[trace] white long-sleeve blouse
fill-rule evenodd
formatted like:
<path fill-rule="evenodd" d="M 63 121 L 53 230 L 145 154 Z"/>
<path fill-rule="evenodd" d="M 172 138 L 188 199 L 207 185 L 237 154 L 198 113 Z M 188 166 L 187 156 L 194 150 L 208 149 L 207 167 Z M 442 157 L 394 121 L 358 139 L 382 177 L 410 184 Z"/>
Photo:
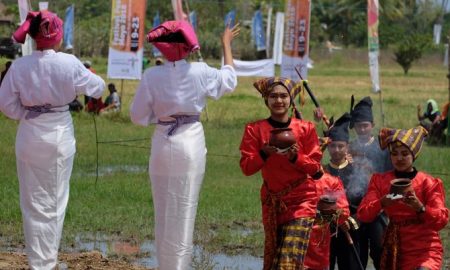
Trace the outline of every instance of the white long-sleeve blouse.
<path fill-rule="evenodd" d="M 84 67 L 82 63 L 74 56 L 69 54 L 58 52 L 58 53 L 53 50 L 45 50 L 43 51 L 34 51 L 31 55 L 20 58 L 13 62 L 4 79 L 0 87 L 0 111 L 10 118 L 17 120 L 21 119 L 24 115 L 26 111 L 23 106 L 36 106 L 48 104 L 52 106 L 61 106 L 66 105 L 75 99 L 76 96 L 83 94 L 97 98 L 101 96 L 105 88 L 105 82 L 100 76 L 96 75 Z"/>
<path fill-rule="evenodd" d="M 157 123 L 158 119 L 177 114 L 200 114 L 205 106 L 207 97 L 218 99 L 225 93 L 233 91 L 237 84 L 237 77 L 233 66 L 226 65 L 219 69 L 210 67 L 205 63 L 197 62 L 189 63 L 185 60 L 180 60 L 175 62 L 167 62 L 160 66 L 156 66 L 146 70 L 139 85 L 130 109 L 131 120 L 136 124 L 146 126 L 152 123 Z"/>

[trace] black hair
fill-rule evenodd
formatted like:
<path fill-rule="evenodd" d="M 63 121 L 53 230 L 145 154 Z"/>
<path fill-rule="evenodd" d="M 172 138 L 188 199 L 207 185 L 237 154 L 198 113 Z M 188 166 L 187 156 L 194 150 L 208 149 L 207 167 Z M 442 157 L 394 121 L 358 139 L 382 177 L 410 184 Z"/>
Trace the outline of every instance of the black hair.
<path fill-rule="evenodd" d="M 36 37 L 40 30 L 40 26 L 42 19 L 41 14 L 40 12 L 37 16 L 32 19 L 30 25 L 29 32 L 28 32 L 31 37 L 34 38 Z"/>

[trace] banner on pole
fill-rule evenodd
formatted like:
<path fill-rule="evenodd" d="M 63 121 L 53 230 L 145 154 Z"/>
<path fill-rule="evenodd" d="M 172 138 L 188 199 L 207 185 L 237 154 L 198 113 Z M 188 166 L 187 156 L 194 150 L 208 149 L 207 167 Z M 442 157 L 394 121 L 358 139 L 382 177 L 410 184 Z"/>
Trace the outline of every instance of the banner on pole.
<path fill-rule="evenodd" d="M 189 14 L 189 20 L 191 24 L 194 29 L 195 33 L 197 30 L 197 15 L 195 11 L 191 11 Z"/>
<path fill-rule="evenodd" d="M 119 79 L 141 79 L 143 54 L 143 43 L 145 35 L 144 30 L 144 23 L 146 8 L 146 0 L 112 0 L 112 11 L 108 61 L 108 69 L 107 74 L 108 78 Z"/>
<path fill-rule="evenodd" d="M 160 25 L 160 19 L 159 12 L 158 10 L 153 19 L 153 23 L 152 28 L 154 28 Z M 152 53 L 154 57 L 158 57 L 162 56 L 162 53 L 156 48 L 157 47 L 152 45 Z"/>
<path fill-rule="evenodd" d="M 311 0 L 286 0 L 284 34 L 283 49 L 281 69 L 281 76 L 293 79 L 294 80 L 298 80 L 299 78 L 295 70 L 297 66 L 304 80 L 307 78 L 307 74 L 309 59 L 309 42 L 310 24 L 311 4 Z"/>
<path fill-rule="evenodd" d="M 368 0 L 368 38 L 369 60 L 369 65 L 370 73 L 372 84 L 372 89 L 375 94 L 381 91 L 380 87 L 379 78 L 379 64 L 378 60 L 379 56 L 379 50 L 378 27 L 379 21 L 378 17 L 379 13 L 379 4 L 378 0 Z"/>
<path fill-rule="evenodd" d="M 184 12 L 182 6 L 182 0 L 171 0 L 175 20 L 187 20 L 188 18 L 188 16 Z"/>
<path fill-rule="evenodd" d="M 39 9 L 40 11 L 47 10 L 48 10 L 48 2 L 39 2 L 38 5 L 39 5 Z"/>
<path fill-rule="evenodd" d="M 226 14 L 224 19 L 224 23 L 226 27 L 229 22 L 231 28 L 232 27 L 235 25 L 236 21 L 236 11 L 234 10 L 232 10 Z"/>
<path fill-rule="evenodd" d="M 19 13 L 20 19 L 21 24 L 25 21 L 28 13 L 31 9 L 31 8 L 28 1 L 26 0 L 18 0 Z M 33 39 L 28 35 L 27 34 L 24 45 L 23 43 L 22 46 L 22 55 L 24 56 L 29 55 L 32 53 L 33 49 Z"/>
<path fill-rule="evenodd" d="M 263 25 L 262 13 L 261 10 L 257 10 L 256 12 L 255 10 L 254 16 L 252 22 L 252 35 L 256 48 L 257 51 L 261 51 L 266 50 L 266 46 L 264 30 Z"/>
<path fill-rule="evenodd" d="M 73 49 L 73 38 L 74 18 L 74 3 L 67 8 L 65 13 L 64 30 L 64 46 L 65 50 L 68 50 Z"/>
<path fill-rule="evenodd" d="M 276 15 L 275 33 L 274 35 L 273 56 L 274 63 L 280 65 L 282 61 L 282 53 L 283 43 L 284 23 L 284 13 L 280 12 L 277 12 Z"/>

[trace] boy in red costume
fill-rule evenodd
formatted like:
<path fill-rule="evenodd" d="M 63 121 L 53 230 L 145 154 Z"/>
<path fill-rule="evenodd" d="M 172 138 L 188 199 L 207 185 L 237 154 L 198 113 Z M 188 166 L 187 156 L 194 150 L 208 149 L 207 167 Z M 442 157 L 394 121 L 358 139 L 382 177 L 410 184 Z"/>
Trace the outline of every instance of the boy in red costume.
<path fill-rule="evenodd" d="M 289 109 L 292 105 L 296 115 L 300 117 L 294 105 L 294 97 L 299 93 L 301 86 L 288 79 L 280 77 L 270 77 L 258 81 L 254 83 L 255 88 L 261 93 L 270 112 L 270 117 L 246 125 L 240 148 L 241 154 L 240 166 L 244 174 L 250 176 L 261 170 L 264 183 L 261 188 L 261 197 L 264 229 L 265 233 L 264 270 L 275 269 L 302 269 L 309 240 L 309 235 L 315 218 L 317 201 L 316 187 L 314 181 L 309 175 L 314 175 L 320 171 L 320 162 L 322 155 L 320 149 L 317 135 L 313 123 L 296 118 L 289 118 Z M 268 144 L 271 132 L 275 128 L 291 128 L 297 141 L 285 152 L 281 153 L 279 149 Z"/>

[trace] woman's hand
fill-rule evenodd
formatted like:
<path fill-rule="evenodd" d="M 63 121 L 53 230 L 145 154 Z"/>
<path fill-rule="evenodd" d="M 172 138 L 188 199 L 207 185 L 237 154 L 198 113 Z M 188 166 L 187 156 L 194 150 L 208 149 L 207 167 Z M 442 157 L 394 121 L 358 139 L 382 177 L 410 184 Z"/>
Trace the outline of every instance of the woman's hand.
<path fill-rule="evenodd" d="M 417 212 L 421 212 L 424 206 L 423 204 L 417 197 L 413 191 L 409 191 L 411 192 L 407 192 L 404 196 L 403 202 Z"/>
<path fill-rule="evenodd" d="M 262 147 L 261 149 L 266 155 L 268 157 L 277 152 L 277 148 L 273 146 L 271 146 L 267 143 L 265 143 Z"/>
<path fill-rule="evenodd" d="M 231 28 L 229 22 L 222 35 L 222 43 L 225 44 L 229 45 L 233 39 L 239 35 L 240 31 L 240 24 L 238 23 L 236 24 L 232 27 Z"/>
<path fill-rule="evenodd" d="M 389 194 L 384 195 L 381 199 L 381 204 L 383 208 L 386 207 L 387 207 L 391 205 L 397 201 L 390 198 L 392 197 L 388 197 Z"/>
<path fill-rule="evenodd" d="M 287 152 L 287 158 L 290 160 L 288 161 L 294 162 L 296 161 L 298 152 L 299 151 L 299 147 L 297 143 L 296 143 L 292 145 Z"/>

